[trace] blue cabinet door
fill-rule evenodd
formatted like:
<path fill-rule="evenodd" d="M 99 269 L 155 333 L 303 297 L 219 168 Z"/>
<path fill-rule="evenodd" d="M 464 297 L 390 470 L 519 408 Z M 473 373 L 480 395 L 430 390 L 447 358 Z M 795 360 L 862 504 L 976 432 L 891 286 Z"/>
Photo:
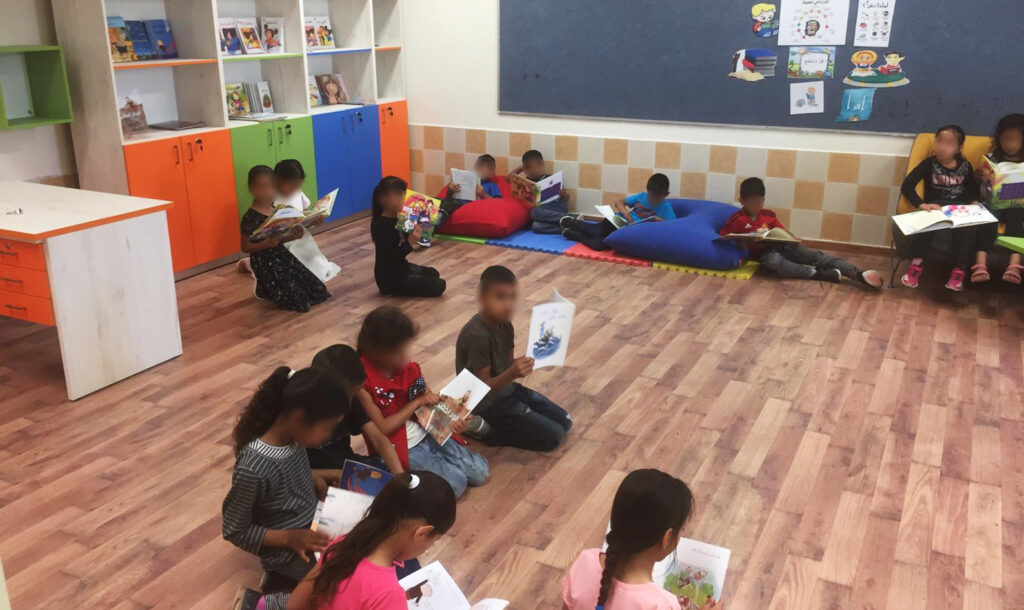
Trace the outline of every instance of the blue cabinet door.
<path fill-rule="evenodd" d="M 348 112 L 351 128 L 350 132 L 352 212 L 358 212 L 370 209 L 372 202 L 372 191 L 381 178 L 381 152 L 378 107 L 374 105 L 362 107 Z"/>
<path fill-rule="evenodd" d="M 331 216 L 326 220 L 330 221 L 350 215 L 354 212 L 352 204 L 351 153 L 348 112 L 331 112 L 313 116 L 313 135 L 316 163 L 317 194 L 320 198 L 337 187 L 339 191 Z"/>

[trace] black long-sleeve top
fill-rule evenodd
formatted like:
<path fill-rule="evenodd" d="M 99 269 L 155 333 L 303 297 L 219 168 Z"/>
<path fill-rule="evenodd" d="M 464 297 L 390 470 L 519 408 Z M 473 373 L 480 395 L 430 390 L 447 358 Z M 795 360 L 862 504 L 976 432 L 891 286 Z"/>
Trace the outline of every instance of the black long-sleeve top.
<path fill-rule="evenodd" d="M 375 254 L 374 275 L 377 286 L 381 292 L 387 294 L 395 292 L 408 275 L 408 263 L 405 258 L 412 251 L 412 247 L 408 240 L 408 235 L 397 230 L 395 226 L 397 219 L 381 216 L 375 216 L 371 222 L 371 236 L 375 246 Z"/>
<path fill-rule="evenodd" d="M 950 169 L 943 166 L 933 155 L 924 160 L 909 173 L 904 180 L 901 187 L 902 194 L 917 208 L 924 203 L 955 204 L 966 204 L 976 200 L 980 197 L 978 184 L 975 179 L 973 167 L 966 159 L 960 158 L 955 169 Z M 924 199 L 916 193 L 916 186 L 924 180 Z"/>

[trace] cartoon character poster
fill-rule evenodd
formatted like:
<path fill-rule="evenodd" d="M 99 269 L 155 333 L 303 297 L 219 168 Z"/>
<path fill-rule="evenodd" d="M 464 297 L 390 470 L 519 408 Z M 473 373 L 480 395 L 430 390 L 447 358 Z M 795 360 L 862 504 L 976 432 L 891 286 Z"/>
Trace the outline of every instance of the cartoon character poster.
<path fill-rule="evenodd" d="M 779 32 L 779 23 L 777 5 L 770 3 L 759 3 L 752 6 L 751 15 L 754 22 L 752 29 L 755 35 L 762 38 L 768 38 L 777 36 Z"/>
<path fill-rule="evenodd" d="M 850 0 L 782 0 L 779 30 L 779 44 L 784 46 L 805 45 L 845 45 L 846 39 Z"/>
<path fill-rule="evenodd" d="M 812 81 L 810 82 L 791 83 L 790 88 L 790 115 L 815 114 L 819 114 L 824 113 L 824 81 Z"/>
<path fill-rule="evenodd" d="M 851 58 L 854 68 L 843 82 L 848 85 L 860 87 L 879 88 L 887 88 L 903 86 L 911 82 L 906 76 L 902 63 L 908 58 L 902 52 L 891 50 L 884 51 L 879 63 L 880 55 L 872 50 L 862 49 L 854 52 Z"/>
<path fill-rule="evenodd" d="M 833 78 L 835 67 L 836 47 L 790 47 L 789 54 L 787 76 L 794 79 L 811 78 Z"/>
<path fill-rule="evenodd" d="M 553 290 L 553 296 L 550 302 L 536 305 L 532 312 L 528 342 L 527 355 L 535 359 L 534 368 L 541 368 L 549 366 L 562 366 L 565 362 L 575 309 L 575 305 L 560 295 L 557 290 Z"/>
<path fill-rule="evenodd" d="M 854 29 L 854 45 L 864 47 L 887 47 L 890 43 L 896 0 L 859 0 Z"/>
<path fill-rule="evenodd" d="M 872 110 L 875 89 L 846 89 L 843 94 L 840 115 L 837 117 L 836 122 L 861 122 L 866 121 L 870 118 Z"/>

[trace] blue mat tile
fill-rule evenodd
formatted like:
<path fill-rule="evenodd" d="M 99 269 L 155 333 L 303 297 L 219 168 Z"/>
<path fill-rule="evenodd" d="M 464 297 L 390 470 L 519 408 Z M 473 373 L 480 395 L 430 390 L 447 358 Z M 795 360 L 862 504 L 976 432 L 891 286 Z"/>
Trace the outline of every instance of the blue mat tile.
<path fill-rule="evenodd" d="M 555 254 L 561 254 L 577 243 L 568 240 L 558 234 L 537 234 L 527 230 L 515 233 L 505 238 L 487 240 L 486 244 L 512 248 Z"/>

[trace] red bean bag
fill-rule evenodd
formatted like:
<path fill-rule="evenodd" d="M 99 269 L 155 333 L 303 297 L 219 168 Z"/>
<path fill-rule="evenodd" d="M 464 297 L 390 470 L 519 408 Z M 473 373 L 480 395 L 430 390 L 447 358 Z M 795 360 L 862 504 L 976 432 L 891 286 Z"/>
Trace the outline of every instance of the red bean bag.
<path fill-rule="evenodd" d="M 500 198 L 478 200 L 465 203 L 449 217 L 439 229 L 443 234 L 491 238 L 504 238 L 522 228 L 529 222 L 530 208 L 518 200 L 510 198 L 510 187 L 505 177 L 494 177 L 504 197 Z M 447 187 L 437 195 L 442 199 L 447 195 Z"/>

